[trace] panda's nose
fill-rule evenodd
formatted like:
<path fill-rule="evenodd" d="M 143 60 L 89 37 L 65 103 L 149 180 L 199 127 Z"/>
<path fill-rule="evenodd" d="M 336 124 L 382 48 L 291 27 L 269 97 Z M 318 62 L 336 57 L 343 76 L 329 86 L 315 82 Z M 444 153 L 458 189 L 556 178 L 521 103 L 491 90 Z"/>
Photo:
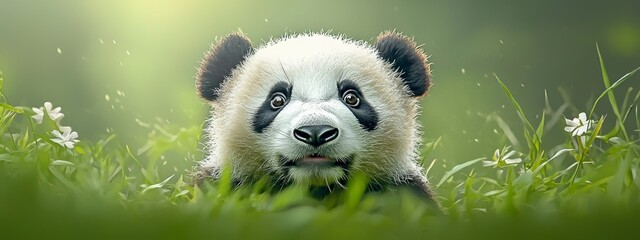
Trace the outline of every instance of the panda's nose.
<path fill-rule="evenodd" d="M 298 140 L 310 145 L 317 147 L 330 141 L 336 139 L 339 133 L 338 129 L 328 125 L 309 125 L 307 126 L 302 126 L 298 128 L 294 129 L 293 134 L 294 132 L 294 137 Z"/>

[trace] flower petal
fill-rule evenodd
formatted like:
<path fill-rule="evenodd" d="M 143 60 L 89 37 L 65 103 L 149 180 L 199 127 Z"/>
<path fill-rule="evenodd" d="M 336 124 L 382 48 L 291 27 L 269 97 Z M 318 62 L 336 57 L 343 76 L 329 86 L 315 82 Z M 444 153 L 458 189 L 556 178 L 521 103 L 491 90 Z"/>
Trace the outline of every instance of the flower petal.
<path fill-rule="evenodd" d="M 70 149 L 74 148 L 74 143 L 69 141 L 68 141 L 64 143 L 64 146 Z"/>
<path fill-rule="evenodd" d="M 75 132 L 71 132 L 68 137 L 68 140 L 74 140 L 78 138 L 78 133 L 74 131 Z"/>
<path fill-rule="evenodd" d="M 30 116 L 34 119 L 35 119 L 38 124 L 41 124 L 43 121 L 43 115 L 32 115 L 34 116 Z"/>
<path fill-rule="evenodd" d="M 582 124 L 581 120 L 579 118 L 575 118 L 572 120 L 576 126 L 578 126 Z"/>
<path fill-rule="evenodd" d="M 517 164 L 523 161 L 522 160 L 521 158 L 517 158 L 515 159 L 506 159 L 505 162 L 507 164 L 514 165 L 512 164 Z"/>
<path fill-rule="evenodd" d="M 576 135 L 580 136 L 587 132 L 588 130 L 588 129 L 587 125 L 585 125 L 578 127 L 576 130 Z"/>
<path fill-rule="evenodd" d="M 573 123 L 571 119 L 569 119 L 565 118 L 565 124 L 568 125 Z"/>
<path fill-rule="evenodd" d="M 34 108 L 36 107 L 32 108 L 32 109 L 35 113 L 39 115 L 43 115 L 44 113 L 42 108 Z"/>
<path fill-rule="evenodd" d="M 55 121 L 63 117 L 65 115 L 61 113 L 50 113 L 48 114 L 51 119 Z"/>
<path fill-rule="evenodd" d="M 483 161 L 483 167 L 487 167 L 494 166 L 498 163 L 495 161 Z"/>
<path fill-rule="evenodd" d="M 52 141 L 62 146 L 64 146 L 64 141 L 61 139 L 55 138 L 50 140 L 52 140 Z"/>
<path fill-rule="evenodd" d="M 586 114 L 585 112 L 581 112 L 580 114 L 579 112 L 579 120 L 582 122 L 586 122 L 587 118 L 586 119 Z"/>
<path fill-rule="evenodd" d="M 579 130 L 578 129 L 577 127 L 576 129 L 574 129 L 573 133 L 572 131 L 572 136 L 580 136 L 581 134 Z"/>
<path fill-rule="evenodd" d="M 503 159 L 507 159 L 517 153 L 514 151 L 510 151 L 504 155 L 503 158 Z"/>
<path fill-rule="evenodd" d="M 566 119 L 566 125 L 568 126 L 575 127 L 580 125 L 579 122 L 572 120 Z"/>
<path fill-rule="evenodd" d="M 51 102 L 45 102 L 44 105 L 45 109 L 47 112 L 51 112 L 52 106 Z"/>
<path fill-rule="evenodd" d="M 564 128 L 565 131 L 570 133 L 574 131 L 573 130 L 576 128 L 574 127 L 568 126 Z"/>
<path fill-rule="evenodd" d="M 57 130 L 53 130 L 51 133 L 57 138 L 62 140 L 64 139 L 62 134 Z"/>
<path fill-rule="evenodd" d="M 69 135 L 71 133 L 72 129 L 70 126 L 60 126 L 59 128 L 65 135 Z"/>

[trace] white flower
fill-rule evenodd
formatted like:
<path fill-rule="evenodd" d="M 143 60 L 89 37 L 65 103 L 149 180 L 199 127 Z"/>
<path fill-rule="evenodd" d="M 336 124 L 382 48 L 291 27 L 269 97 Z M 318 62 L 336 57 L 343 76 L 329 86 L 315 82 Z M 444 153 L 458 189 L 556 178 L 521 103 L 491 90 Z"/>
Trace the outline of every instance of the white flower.
<path fill-rule="evenodd" d="M 37 123 L 40 124 L 42 123 L 44 118 L 45 112 L 52 120 L 56 121 L 60 119 L 65 115 L 60 112 L 62 108 L 58 107 L 52 110 L 52 104 L 49 102 L 44 102 L 44 107 L 36 108 L 32 108 L 32 109 L 36 114 L 32 116 L 31 117 L 36 120 Z"/>
<path fill-rule="evenodd" d="M 565 119 L 567 126 L 563 129 L 566 131 L 572 133 L 572 136 L 581 136 L 590 129 L 590 128 L 594 121 L 592 120 L 587 120 L 586 115 L 583 111 L 582 113 L 579 113 L 579 117 L 572 120 L 568 119 Z"/>
<path fill-rule="evenodd" d="M 512 150 L 510 151 L 510 147 L 504 147 L 501 152 L 501 150 L 500 149 L 496 149 L 492 158 L 493 161 L 483 161 L 483 166 L 487 167 L 496 166 L 503 167 L 501 166 L 515 165 L 523 161 L 522 160 L 521 158 L 509 158 L 513 156 L 518 152 Z"/>
<path fill-rule="evenodd" d="M 61 126 L 60 129 L 62 133 L 57 130 L 53 130 L 51 133 L 57 138 L 55 138 L 51 140 L 61 145 L 70 149 L 74 148 L 74 144 L 80 141 L 76 139 L 78 138 L 78 136 L 77 132 L 73 131 L 72 131 L 71 127 L 65 126 Z"/>

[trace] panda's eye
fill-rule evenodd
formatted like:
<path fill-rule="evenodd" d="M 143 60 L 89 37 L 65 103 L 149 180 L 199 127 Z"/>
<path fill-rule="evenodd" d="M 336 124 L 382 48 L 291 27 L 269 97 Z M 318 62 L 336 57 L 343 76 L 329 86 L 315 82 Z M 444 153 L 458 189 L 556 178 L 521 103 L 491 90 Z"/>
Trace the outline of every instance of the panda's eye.
<path fill-rule="evenodd" d="M 286 104 L 286 97 L 281 93 L 277 93 L 273 95 L 270 101 L 272 109 L 278 109 L 282 107 Z"/>
<path fill-rule="evenodd" d="M 358 107 L 360 100 L 358 96 L 356 95 L 354 90 L 349 90 L 344 93 L 342 98 L 343 102 L 352 107 Z"/>

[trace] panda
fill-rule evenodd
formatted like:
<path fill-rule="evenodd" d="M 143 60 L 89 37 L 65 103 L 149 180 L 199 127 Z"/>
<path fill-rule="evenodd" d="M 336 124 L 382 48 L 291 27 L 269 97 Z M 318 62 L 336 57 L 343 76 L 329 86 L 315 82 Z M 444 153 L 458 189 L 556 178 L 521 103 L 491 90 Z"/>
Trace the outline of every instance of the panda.
<path fill-rule="evenodd" d="M 228 166 L 235 186 L 250 184 L 267 177 L 273 189 L 281 189 L 290 185 L 308 186 L 313 195 L 321 198 L 336 190 L 345 188 L 353 172 L 364 173 L 370 180 L 366 191 L 377 192 L 402 188 L 411 189 L 425 199 L 434 200 L 434 195 L 422 168 L 417 162 L 420 142 L 419 102 L 431 87 L 430 66 L 425 55 L 412 39 L 394 31 L 380 33 L 373 46 L 367 43 L 325 33 L 312 33 L 296 34 L 272 40 L 260 47 L 253 47 L 251 41 L 241 32 L 232 33 L 221 39 L 206 53 L 197 72 L 196 85 L 198 94 L 213 107 L 205 131 L 207 157 L 196 166 L 195 180 L 196 184 L 208 179 L 219 179 L 223 167 Z"/>

